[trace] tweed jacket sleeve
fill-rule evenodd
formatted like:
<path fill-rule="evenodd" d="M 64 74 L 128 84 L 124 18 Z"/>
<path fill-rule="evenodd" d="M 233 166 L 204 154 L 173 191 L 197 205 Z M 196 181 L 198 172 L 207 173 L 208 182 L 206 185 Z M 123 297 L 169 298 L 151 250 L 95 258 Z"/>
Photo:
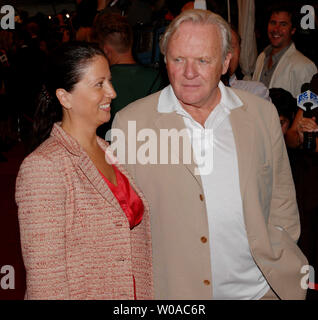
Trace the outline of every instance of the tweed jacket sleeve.
<path fill-rule="evenodd" d="M 16 186 L 16 200 L 18 207 L 18 213 L 20 228 L 23 259 L 27 273 L 27 287 L 28 289 L 26 299 L 68 299 L 69 297 L 66 268 L 65 239 L 65 184 L 59 171 L 54 163 L 42 154 L 37 153 L 26 158 L 21 166 L 17 179 Z"/>

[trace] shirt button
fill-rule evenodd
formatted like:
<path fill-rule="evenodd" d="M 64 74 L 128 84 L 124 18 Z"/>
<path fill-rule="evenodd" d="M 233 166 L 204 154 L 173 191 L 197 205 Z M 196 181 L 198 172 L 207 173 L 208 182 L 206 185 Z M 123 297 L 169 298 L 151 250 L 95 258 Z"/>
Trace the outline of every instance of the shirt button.
<path fill-rule="evenodd" d="M 203 236 L 201 238 L 201 242 L 204 243 L 208 242 L 207 241 L 207 238 Z"/>
<path fill-rule="evenodd" d="M 204 199 L 204 198 L 203 194 L 200 194 L 200 200 L 203 201 Z"/>
<path fill-rule="evenodd" d="M 209 280 L 205 280 L 203 281 L 205 285 L 210 285 L 210 281 Z"/>

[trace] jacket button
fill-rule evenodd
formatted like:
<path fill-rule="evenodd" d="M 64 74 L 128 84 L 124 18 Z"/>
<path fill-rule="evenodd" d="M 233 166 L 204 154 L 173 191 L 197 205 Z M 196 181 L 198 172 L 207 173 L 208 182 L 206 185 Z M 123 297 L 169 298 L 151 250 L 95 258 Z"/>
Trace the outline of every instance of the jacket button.
<path fill-rule="evenodd" d="M 125 258 L 123 257 L 118 257 L 117 256 L 116 261 L 120 262 L 124 262 L 125 260 Z"/>
<path fill-rule="evenodd" d="M 206 243 L 207 242 L 207 238 L 203 236 L 202 235 L 201 239 L 200 239 L 202 243 Z"/>
<path fill-rule="evenodd" d="M 199 194 L 201 195 L 199 196 L 201 201 L 205 200 L 204 199 L 204 198 L 203 194 Z"/>
<path fill-rule="evenodd" d="M 210 285 L 210 281 L 209 280 L 205 280 L 203 281 L 205 285 Z"/>

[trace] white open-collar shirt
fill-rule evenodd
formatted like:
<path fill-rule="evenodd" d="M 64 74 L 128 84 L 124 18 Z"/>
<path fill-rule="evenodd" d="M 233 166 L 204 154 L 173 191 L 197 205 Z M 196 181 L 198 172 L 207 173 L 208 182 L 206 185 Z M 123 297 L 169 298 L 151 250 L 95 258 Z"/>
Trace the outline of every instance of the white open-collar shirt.
<path fill-rule="evenodd" d="M 158 112 L 165 113 L 175 112 L 182 117 L 189 134 L 197 132 L 190 137 L 194 155 L 199 155 L 203 152 L 207 152 L 213 160 L 213 169 L 208 173 L 199 171 L 204 192 L 208 218 L 213 294 L 213 299 L 260 299 L 270 288 L 268 284 L 253 259 L 249 247 L 244 220 L 242 201 L 239 183 L 239 175 L 236 148 L 232 128 L 229 117 L 231 110 L 242 106 L 242 102 L 234 92 L 220 81 L 218 86 L 221 93 L 221 98 L 219 103 L 209 115 L 205 122 L 204 127 L 192 118 L 190 114 L 184 110 L 174 93 L 171 84 L 161 92 L 158 104 Z M 207 138 L 209 142 L 205 143 Z"/>

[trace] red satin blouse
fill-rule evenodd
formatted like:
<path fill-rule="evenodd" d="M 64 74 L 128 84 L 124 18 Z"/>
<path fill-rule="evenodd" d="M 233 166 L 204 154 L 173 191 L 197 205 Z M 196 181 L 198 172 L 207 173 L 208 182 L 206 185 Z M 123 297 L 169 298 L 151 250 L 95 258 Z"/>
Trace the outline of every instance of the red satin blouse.
<path fill-rule="evenodd" d="M 130 229 L 132 229 L 140 223 L 142 219 L 144 211 L 144 206 L 142 201 L 135 191 L 131 186 L 126 176 L 119 171 L 117 167 L 113 165 L 113 168 L 115 172 L 117 183 L 117 187 L 112 183 L 100 172 L 105 181 L 114 195 L 118 201 L 122 209 L 126 215 L 129 221 Z"/>

